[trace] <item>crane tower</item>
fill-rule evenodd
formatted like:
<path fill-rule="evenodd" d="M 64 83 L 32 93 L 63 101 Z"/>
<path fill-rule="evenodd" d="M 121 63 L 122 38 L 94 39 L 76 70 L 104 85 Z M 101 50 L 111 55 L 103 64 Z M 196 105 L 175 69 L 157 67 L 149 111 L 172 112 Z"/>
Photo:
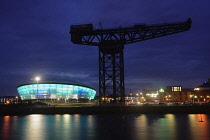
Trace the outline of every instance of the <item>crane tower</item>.
<path fill-rule="evenodd" d="M 94 29 L 92 24 L 75 25 L 71 25 L 70 27 L 71 41 L 75 44 L 87 45 L 94 46 L 98 46 L 99 54 L 99 100 L 101 105 L 103 97 L 104 101 L 107 95 L 112 96 L 115 102 L 117 102 L 117 98 L 120 98 L 119 102 L 124 103 L 125 90 L 124 79 L 124 55 L 123 53 L 124 45 L 137 42 L 151 39 L 164 36 L 182 32 L 187 31 L 191 28 L 192 21 L 189 17 L 188 20 L 183 22 L 173 23 L 167 23 L 155 25 L 150 25 L 142 24 L 127 28 L 105 29 Z"/>

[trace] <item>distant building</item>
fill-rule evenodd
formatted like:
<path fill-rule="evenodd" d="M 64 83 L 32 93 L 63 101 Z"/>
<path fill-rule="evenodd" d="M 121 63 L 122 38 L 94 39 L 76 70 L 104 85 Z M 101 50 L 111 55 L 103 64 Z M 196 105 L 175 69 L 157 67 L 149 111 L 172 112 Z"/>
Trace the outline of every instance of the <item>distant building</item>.
<path fill-rule="evenodd" d="M 193 93 L 194 95 L 194 91 L 193 88 L 182 88 L 182 86 L 166 86 L 166 90 L 165 91 L 161 97 L 163 98 L 159 99 L 164 102 L 190 102 L 191 100 L 191 98 L 190 98 Z"/>
<path fill-rule="evenodd" d="M 19 97 L 17 96 L 2 96 L 4 97 L 0 97 L 0 104 L 14 104 L 18 103 L 18 101 Z"/>
<path fill-rule="evenodd" d="M 204 84 L 197 86 L 194 90 L 195 92 L 192 96 L 191 94 L 191 99 L 195 101 L 196 102 L 210 102 L 210 78 L 208 78 L 208 81 L 203 83 Z"/>
<path fill-rule="evenodd" d="M 125 96 L 125 101 L 130 102 L 139 102 L 140 100 L 140 96 L 142 95 L 138 94 L 134 94 L 130 92 L 129 94 Z"/>
<path fill-rule="evenodd" d="M 166 88 L 164 90 L 163 88 L 154 90 L 147 89 L 143 89 L 141 93 L 137 96 L 135 94 L 131 94 L 124 98 L 128 100 L 133 100 L 133 101 L 137 100 L 141 102 L 188 102 L 195 103 L 210 102 L 210 77 L 207 82 L 205 82 L 201 85 L 198 86 L 194 88 L 184 88 L 180 85 L 174 86 L 166 86 Z"/>
<path fill-rule="evenodd" d="M 161 95 L 164 91 L 165 90 L 161 88 L 161 89 L 152 90 L 148 89 L 143 89 L 142 92 L 142 97 L 140 97 L 141 101 L 150 102 L 159 102 L 160 100 Z"/>

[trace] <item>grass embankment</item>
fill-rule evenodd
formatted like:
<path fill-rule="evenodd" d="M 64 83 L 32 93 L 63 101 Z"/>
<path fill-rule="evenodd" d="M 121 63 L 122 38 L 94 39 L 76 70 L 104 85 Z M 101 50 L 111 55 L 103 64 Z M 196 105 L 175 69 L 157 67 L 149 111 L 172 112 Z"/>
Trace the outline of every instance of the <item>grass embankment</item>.
<path fill-rule="evenodd" d="M 210 106 L 124 106 L 126 107 L 118 106 L 104 106 L 84 107 L 60 107 L 40 106 L 1 106 L 0 109 L 0 115 L 19 115 L 40 114 L 179 114 L 177 113 L 186 114 L 210 114 Z"/>

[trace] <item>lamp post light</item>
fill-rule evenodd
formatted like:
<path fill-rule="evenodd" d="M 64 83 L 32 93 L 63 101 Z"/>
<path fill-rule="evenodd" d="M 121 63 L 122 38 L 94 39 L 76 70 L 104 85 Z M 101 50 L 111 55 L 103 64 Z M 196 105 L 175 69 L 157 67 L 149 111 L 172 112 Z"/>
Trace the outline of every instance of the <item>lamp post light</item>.
<path fill-rule="evenodd" d="M 40 79 L 40 77 L 36 77 L 35 79 L 37 82 L 37 103 L 38 101 L 38 82 Z"/>
<path fill-rule="evenodd" d="M 18 105 L 18 96 L 16 96 L 17 102 Z"/>

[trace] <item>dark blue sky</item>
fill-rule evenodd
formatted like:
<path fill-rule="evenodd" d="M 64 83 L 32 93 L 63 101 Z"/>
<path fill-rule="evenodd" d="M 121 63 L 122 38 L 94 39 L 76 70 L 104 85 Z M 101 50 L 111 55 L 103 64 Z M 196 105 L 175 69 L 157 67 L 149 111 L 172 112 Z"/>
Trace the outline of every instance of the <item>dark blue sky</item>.
<path fill-rule="evenodd" d="M 142 89 L 154 89 L 172 85 L 181 85 L 185 88 L 193 88 L 210 78 L 210 19 L 209 0 L 145 0 L 63 0 L 23 0 L 19 1 L 15 0 L 6 0 L 1 2 L 0 9 L 0 29 L 1 33 L 0 42 L 1 49 L 0 54 L 0 96 L 13 95 L 17 95 L 16 87 L 26 82 L 31 82 L 34 77 L 38 75 L 44 80 L 49 78 L 66 79 L 77 81 L 98 89 L 98 47 L 76 45 L 70 42 L 69 26 L 76 24 L 93 24 L 95 28 L 99 28 L 99 22 L 101 22 L 104 28 L 112 28 L 132 26 L 139 23 L 152 24 L 185 21 L 191 17 L 193 22 L 191 29 L 188 31 L 160 38 L 153 39 L 125 46 L 124 52 L 125 62 L 125 77 L 126 95 L 130 89 L 136 92 Z"/>

